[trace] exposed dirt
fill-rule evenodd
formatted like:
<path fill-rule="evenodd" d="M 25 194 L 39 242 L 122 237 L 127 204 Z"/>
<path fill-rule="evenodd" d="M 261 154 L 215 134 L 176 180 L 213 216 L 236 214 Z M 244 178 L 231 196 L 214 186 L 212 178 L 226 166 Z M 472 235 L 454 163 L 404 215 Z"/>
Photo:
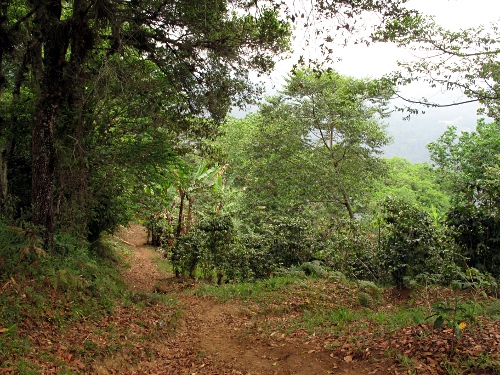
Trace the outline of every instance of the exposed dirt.
<path fill-rule="evenodd" d="M 463 338 L 457 343 L 450 327 L 434 330 L 429 322 L 412 324 L 393 330 L 374 320 L 355 319 L 336 332 L 337 321 L 330 319 L 323 330 L 314 333 L 297 323 L 309 311 L 344 307 L 347 313 L 363 313 L 355 288 L 336 281 L 312 279 L 280 289 L 274 300 L 244 303 L 233 300 L 224 303 L 192 293 L 198 288 L 193 280 L 182 280 L 157 269 L 157 257 L 161 256 L 154 248 L 146 245 L 146 232 L 143 227 L 132 224 L 117 235 L 116 241 L 124 242 L 130 249 L 130 268 L 123 272 L 123 278 L 132 293 L 121 302 L 111 304 L 101 317 L 85 311 L 77 311 L 71 306 L 72 300 L 67 300 L 68 308 L 62 314 L 72 313 L 70 320 L 62 316 L 60 310 L 52 310 L 49 304 L 43 307 L 41 318 L 34 319 L 28 315 L 19 324 L 17 336 L 7 336 L 7 340 L 18 337 L 30 344 L 23 351 L 21 364 L 14 368 L 0 363 L 0 374 L 34 373 L 45 374 L 98 374 L 233 375 L 400 374 L 464 374 L 473 375 L 500 374 L 500 325 L 497 321 L 480 317 L 481 329 L 467 327 Z M 461 297 L 456 291 L 444 288 L 424 288 L 411 293 L 388 289 L 375 309 L 382 313 L 400 307 L 404 310 L 422 306 L 428 309 L 432 301 Z M 27 287 L 23 289 L 13 279 L 3 286 L 22 296 L 30 291 Z M 54 300 L 64 297 L 53 287 Z M 316 287 L 309 289 L 307 282 Z M 29 370 L 20 370 L 29 365 Z"/>
<path fill-rule="evenodd" d="M 173 292 L 182 305 L 182 317 L 175 332 L 165 339 L 159 350 L 163 355 L 151 362 L 138 364 L 135 368 L 123 366 L 123 361 L 106 358 L 94 367 L 100 373 L 114 373 L 116 368 L 120 366 L 120 373 L 191 374 L 220 374 L 275 375 L 294 374 L 298 375 L 325 374 L 395 374 L 392 363 L 357 361 L 336 356 L 331 351 L 310 342 L 293 339 L 287 340 L 266 340 L 254 332 L 248 309 L 236 303 L 219 303 L 210 298 L 197 296 L 182 292 L 171 275 L 163 275 L 158 272 L 154 259 L 155 254 L 151 247 L 145 245 L 146 235 L 144 228 L 133 224 L 126 229 L 119 235 L 122 240 L 134 246 L 134 256 L 131 267 L 124 275 L 130 289 L 152 293 L 159 284 L 164 292 Z"/>

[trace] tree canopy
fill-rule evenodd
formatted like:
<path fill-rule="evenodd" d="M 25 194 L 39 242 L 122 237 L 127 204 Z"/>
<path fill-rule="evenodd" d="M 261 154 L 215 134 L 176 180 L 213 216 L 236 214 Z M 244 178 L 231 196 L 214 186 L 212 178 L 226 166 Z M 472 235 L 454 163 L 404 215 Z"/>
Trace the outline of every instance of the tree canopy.
<path fill-rule="evenodd" d="M 276 57 L 288 51 L 292 24 L 302 22 L 318 35 L 323 33 L 325 46 L 331 41 L 332 33 L 353 32 L 359 16 L 365 12 L 376 12 L 381 18 L 380 28 L 401 16 L 415 14 L 403 7 L 405 0 L 377 1 L 324 1 L 312 3 L 310 8 L 301 10 L 299 4 L 273 1 L 205 0 L 196 2 L 184 0 L 148 1 L 83 0 L 34 2 L 2 0 L 0 4 L 0 156 L 0 206 L 4 214 L 16 220 L 29 220 L 42 237 L 47 248 L 52 246 L 54 232 L 66 226 L 64 218 L 74 217 L 73 212 L 80 213 L 77 233 L 88 233 L 94 219 L 104 221 L 102 213 L 112 206 L 109 200 L 125 192 L 136 190 L 123 181 L 123 172 L 134 165 L 152 171 L 153 167 L 145 154 L 154 155 L 164 161 L 193 149 L 205 153 L 202 139 L 212 137 L 231 106 L 253 102 L 260 90 L 249 80 L 249 72 L 265 73 L 272 69 Z M 313 19 L 327 21 L 329 28 L 315 28 Z M 122 219 L 97 226 L 99 231 Z M 22 170 L 24 178 L 17 178 L 15 173 Z"/>
<path fill-rule="evenodd" d="M 245 152 L 247 160 L 243 164 L 250 194 L 255 192 L 259 197 L 252 198 L 259 205 L 269 207 L 273 210 L 285 208 L 291 210 L 312 204 L 344 206 L 350 218 L 354 217 L 353 203 L 367 191 L 372 179 L 382 173 L 384 168 L 379 158 L 381 149 L 389 140 L 380 122 L 388 99 L 390 90 L 379 81 L 346 77 L 334 72 L 317 74 L 311 70 L 302 70 L 290 75 L 282 92 L 261 105 L 258 113 L 243 120 L 234 120 L 231 125 L 235 130 L 229 129 L 231 147 L 237 150 L 238 160 L 242 159 Z M 234 145 L 235 137 L 231 132 L 235 132 L 238 144 Z M 241 134 L 239 127 L 245 129 L 245 134 Z"/>

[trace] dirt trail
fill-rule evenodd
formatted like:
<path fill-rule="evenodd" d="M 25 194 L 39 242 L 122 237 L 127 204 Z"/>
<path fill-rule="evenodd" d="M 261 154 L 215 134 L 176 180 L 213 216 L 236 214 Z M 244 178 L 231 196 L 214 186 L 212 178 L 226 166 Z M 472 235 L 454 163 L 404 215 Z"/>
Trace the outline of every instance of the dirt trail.
<path fill-rule="evenodd" d="M 143 362 L 134 369 L 128 368 L 128 373 L 147 374 L 235 374 L 258 375 L 278 375 L 293 374 L 300 375 L 329 374 L 345 374 L 352 375 L 372 373 L 378 373 L 376 367 L 368 368 L 366 363 L 344 363 L 337 358 L 330 356 L 331 352 L 321 348 L 310 347 L 306 341 L 301 343 L 282 341 L 272 343 L 256 333 L 248 309 L 237 303 L 218 303 L 209 297 L 201 297 L 180 291 L 172 275 L 160 274 L 154 261 L 155 253 L 151 247 L 145 245 L 146 239 L 146 232 L 144 228 L 135 224 L 121 231 L 120 238 L 134 246 L 134 254 L 131 267 L 124 275 L 127 285 L 134 291 L 152 292 L 158 289 L 173 294 L 181 303 L 183 312 L 181 321 L 177 323 L 176 332 L 161 344 L 158 350 L 161 355 L 152 362 Z M 183 364 L 182 371 L 175 363 Z"/>

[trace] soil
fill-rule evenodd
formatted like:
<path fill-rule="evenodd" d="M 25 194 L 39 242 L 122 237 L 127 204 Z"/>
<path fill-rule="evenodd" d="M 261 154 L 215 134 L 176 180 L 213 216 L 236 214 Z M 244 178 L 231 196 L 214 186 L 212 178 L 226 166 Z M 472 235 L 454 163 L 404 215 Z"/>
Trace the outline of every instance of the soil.
<path fill-rule="evenodd" d="M 197 295 L 198 286 L 194 280 L 177 278 L 157 267 L 161 253 L 146 244 L 147 234 L 145 228 L 132 223 L 114 238 L 129 247 L 129 267 L 122 274 L 130 295 L 121 302 L 113 301 L 101 316 L 93 316 L 85 311 L 75 311 L 71 300 L 64 302 L 64 295 L 53 287 L 54 300 L 61 300 L 68 305 L 64 313 L 71 314 L 71 318 L 61 317 L 61 309 L 52 311 L 50 304 L 38 308 L 45 311 L 35 319 L 28 316 L 19 323 L 18 334 L 7 338 L 21 338 L 30 344 L 22 346 L 22 362 L 15 368 L 0 362 L 0 374 L 34 373 L 45 374 L 98 374 L 232 375 L 401 374 L 498 374 L 500 359 L 500 326 L 496 320 L 478 317 L 481 329 L 467 328 L 460 342 L 455 342 L 453 328 L 432 329 L 431 323 L 412 324 L 392 331 L 374 322 L 354 322 L 338 331 L 320 330 L 316 334 L 293 323 L 310 309 L 309 295 L 298 284 L 278 295 L 282 300 L 254 303 L 232 300 L 221 302 L 210 297 Z M 410 294 L 406 291 L 388 289 L 377 307 L 378 311 L 392 311 L 395 306 L 412 308 L 422 306 L 429 307 L 432 301 L 459 298 L 455 291 L 443 288 L 425 288 Z M 364 311 L 357 300 L 356 290 L 338 281 L 321 280 L 321 289 L 316 296 L 323 302 L 312 308 L 341 307 L 360 313 Z M 1 288 L 8 288 L 25 298 L 28 288 L 22 289 L 13 278 Z"/>
<path fill-rule="evenodd" d="M 154 362 L 143 363 L 135 368 L 128 368 L 129 373 L 146 374 L 234 374 L 259 375 L 278 375 L 293 374 L 297 375 L 326 374 L 384 374 L 395 373 L 394 366 L 390 361 L 373 363 L 369 361 L 355 361 L 350 357 L 337 356 L 330 350 L 315 346 L 309 342 L 297 340 L 274 342 L 265 340 L 252 330 L 252 324 L 247 307 L 233 301 L 226 303 L 215 302 L 212 298 L 198 296 L 183 292 L 186 284 L 179 284 L 173 276 L 160 273 L 154 260 L 157 255 L 151 247 L 146 245 L 146 233 L 143 227 L 133 224 L 121 232 L 120 237 L 124 242 L 133 245 L 133 258 L 130 269 L 124 273 L 125 281 L 131 290 L 149 292 L 160 291 L 172 293 L 182 306 L 182 315 L 175 331 L 161 344 L 163 356 L 154 358 Z M 102 364 L 94 366 L 101 373 L 114 373 L 115 362 L 109 358 L 103 360 Z"/>

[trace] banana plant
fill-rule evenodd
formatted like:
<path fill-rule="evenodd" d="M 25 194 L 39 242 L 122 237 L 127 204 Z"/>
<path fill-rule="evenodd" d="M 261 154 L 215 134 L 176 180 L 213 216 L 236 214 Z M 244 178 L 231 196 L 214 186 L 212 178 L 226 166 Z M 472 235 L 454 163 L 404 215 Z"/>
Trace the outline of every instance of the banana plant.
<path fill-rule="evenodd" d="M 175 232 L 175 237 L 177 238 L 186 233 L 191 229 L 193 218 L 192 219 L 193 206 L 198 193 L 204 189 L 215 185 L 223 167 L 217 166 L 209 167 L 207 161 L 201 161 L 196 170 L 190 171 L 189 166 L 177 166 L 172 169 L 172 173 L 175 177 L 172 185 L 177 191 L 180 201 L 179 205 L 178 220 Z M 184 217 L 185 205 L 186 199 L 188 202 L 187 215 Z"/>

